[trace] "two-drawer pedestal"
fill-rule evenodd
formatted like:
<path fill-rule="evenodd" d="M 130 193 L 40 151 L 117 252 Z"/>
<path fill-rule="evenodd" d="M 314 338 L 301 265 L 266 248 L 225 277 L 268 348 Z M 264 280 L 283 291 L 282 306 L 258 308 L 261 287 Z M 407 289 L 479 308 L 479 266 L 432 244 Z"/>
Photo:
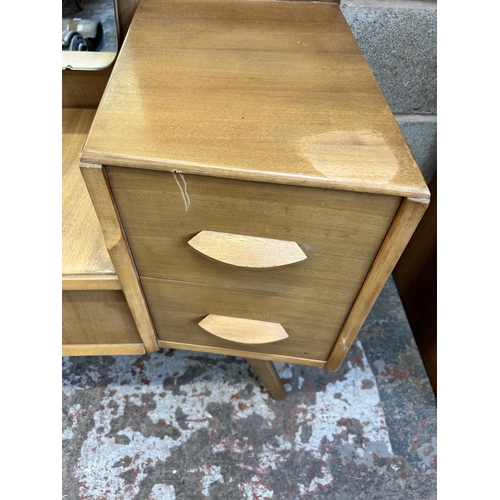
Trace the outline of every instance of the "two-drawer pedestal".
<path fill-rule="evenodd" d="M 160 340 L 164 345 L 195 349 L 199 347 L 266 355 L 298 362 L 325 362 L 386 234 L 401 201 L 400 197 L 312 188 L 114 167 L 107 169 L 110 183 Z M 244 337 L 237 343 L 213 335 L 197 325 L 208 314 L 282 324 L 289 337 L 256 345 L 246 344 Z M 306 258 L 286 265 L 286 249 L 280 248 L 280 242 L 296 243 Z M 199 234 L 201 240 L 206 233 L 212 233 L 206 249 L 196 249 L 188 243 Z M 251 254 L 252 238 L 261 238 L 262 246 Z M 266 264 L 266 257 L 274 252 L 277 262 Z M 225 261 L 215 259 L 217 250 L 224 253 Z M 230 264 L 238 255 L 243 262 Z M 256 263 L 244 262 L 254 256 Z M 241 236 L 236 241 L 228 235 Z"/>
<path fill-rule="evenodd" d="M 141 1 L 81 155 L 81 170 L 99 216 L 108 248 L 115 248 L 108 214 L 115 211 L 153 320 L 160 346 L 244 356 L 251 359 L 287 361 L 337 369 L 427 206 L 429 193 L 418 168 L 337 4 L 333 3 L 218 0 Z"/>

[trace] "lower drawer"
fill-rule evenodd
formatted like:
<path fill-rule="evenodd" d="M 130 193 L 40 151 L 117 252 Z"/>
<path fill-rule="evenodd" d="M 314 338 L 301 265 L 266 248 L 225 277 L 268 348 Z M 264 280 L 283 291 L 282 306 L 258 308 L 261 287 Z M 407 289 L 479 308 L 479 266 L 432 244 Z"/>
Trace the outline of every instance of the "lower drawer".
<path fill-rule="evenodd" d="M 123 293 L 121 290 L 67 290 L 62 292 L 62 333 L 63 355 L 145 354 L 145 350 L 142 341 Z"/>
<path fill-rule="evenodd" d="M 282 293 L 244 289 L 239 289 L 148 278 L 140 278 L 144 290 L 162 347 L 170 346 L 161 342 L 171 342 L 170 347 L 184 347 L 172 344 L 186 344 L 188 349 L 196 346 L 201 350 L 229 354 L 237 354 L 252 357 L 252 353 L 260 353 L 280 357 L 288 357 L 325 362 L 349 311 L 345 304 L 337 304 L 323 300 L 312 300 L 307 296 L 287 295 L 285 288 Z M 198 325 L 208 315 L 211 315 L 280 324 L 288 334 L 287 338 L 270 343 L 251 345 L 224 339 L 210 333 Z"/>

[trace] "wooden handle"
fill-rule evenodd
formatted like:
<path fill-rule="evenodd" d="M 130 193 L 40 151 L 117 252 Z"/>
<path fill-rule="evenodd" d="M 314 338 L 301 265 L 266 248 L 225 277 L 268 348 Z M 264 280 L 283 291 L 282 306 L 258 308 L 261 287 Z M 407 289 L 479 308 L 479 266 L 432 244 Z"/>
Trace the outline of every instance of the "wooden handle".
<path fill-rule="evenodd" d="M 287 333 L 281 324 L 254 320 L 214 315 L 210 314 L 203 319 L 199 324 L 206 331 L 218 337 L 234 342 L 246 344 L 262 344 L 274 342 L 288 338 Z"/>
<path fill-rule="evenodd" d="M 296 242 L 249 236 L 239 235 L 209 231 L 201 231 L 188 242 L 191 247 L 207 258 L 226 264 L 243 268 L 258 269 L 264 269 L 277 268 L 297 263 L 308 258 Z"/>

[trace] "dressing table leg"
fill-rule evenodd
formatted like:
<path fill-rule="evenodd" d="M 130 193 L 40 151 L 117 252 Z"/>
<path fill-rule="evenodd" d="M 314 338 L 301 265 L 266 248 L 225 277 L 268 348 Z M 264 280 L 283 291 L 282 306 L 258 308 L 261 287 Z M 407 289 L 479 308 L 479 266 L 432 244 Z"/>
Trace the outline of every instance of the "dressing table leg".
<path fill-rule="evenodd" d="M 268 361 L 250 358 L 245 358 L 272 396 L 277 400 L 282 400 L 286 399 L 286 392 L 273 364 L 272 361 Z"/>

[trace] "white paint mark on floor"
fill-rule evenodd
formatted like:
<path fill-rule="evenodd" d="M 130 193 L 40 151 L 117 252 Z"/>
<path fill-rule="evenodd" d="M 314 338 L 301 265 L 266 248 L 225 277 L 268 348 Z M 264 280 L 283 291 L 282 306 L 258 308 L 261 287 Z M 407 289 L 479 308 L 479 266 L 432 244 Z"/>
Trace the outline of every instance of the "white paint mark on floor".
<path fill-rule="evenodd" d="M 174 500 L 176 499 L 174 487 L 171 485 L 157 484 L 153 486 L 149 500 Z"/>
<path fill-rule="evenodd" d="M 260 500 L 269 499 L 274 497 L 273 491 L 269 489 L 265 486 L 259 482 L 259 478 L 255 475 L 250 482 L 240 484 L 239 488 L 245 495 L 245 500 Z"/>
<path fill-rule="evenodd" d="M 200 469 L 204 475 L 202 479 L 202 490 L 201 492 L 205 497 L 210 498 L 210 494 L 209 489 L 212 484 L 218 482 L 224 483 L 223 477 L 221 473 L 221 466 L 213 466 L 209 464 L 203 463 Z"/>
<path fill-rule="evenodd" d="M 363 443 L 356 443 L 358 456 L 361 458 L 370 453 L 369 443 L 382 442 L 389 456 L 393 454 L 384 414 L 379 405 L 380 399 L 375 377 L 366 358 L 360 342 L 356 343 L 363 353 L 362 359 L 364 367 L 358 365 L 354 366 L 350 364 L 344 380 L 337 380 L 335 384 L 328 383 L 325 391 L 316 392 L 316 403 L 313 408 L 302 406 L 297 408 L 305 410 L 299 414 L 299 421 L 311 427 L 312 433 L 308 441 L 304 444 L 301 439 L 301 432 L 297 432 L 295 443 L 296 449 L 303 449 L 319 456 L 320 443 L 325 437 L 330 440 L 344 431 L 351 420 L 356 420 L 362 424 L 363 438 Z M 348 434 L 348 440 L 344 443 L 354 445 L 355 434 Z M 371 388 L 363 388 L 363 380 L 372 381 Z"/>
<path fill-rule="evenodd" d="M 334 479 L 331 475 L 327 467 L 323 466 L 321 469 L 322 475 L 322 477 L 317 477 L 313 478 L 309 486 L 308 491 L 310 492 L 314 492 L 318 487 L 319 486 L 325 486 L 331 483 Z"/>
<path fill-rule="evenodd" d="M 62 439 L 65 440 L 70 439 L 74 436 L 74 432 L 70 429 L 65 429 L 62 434 Z"/>

